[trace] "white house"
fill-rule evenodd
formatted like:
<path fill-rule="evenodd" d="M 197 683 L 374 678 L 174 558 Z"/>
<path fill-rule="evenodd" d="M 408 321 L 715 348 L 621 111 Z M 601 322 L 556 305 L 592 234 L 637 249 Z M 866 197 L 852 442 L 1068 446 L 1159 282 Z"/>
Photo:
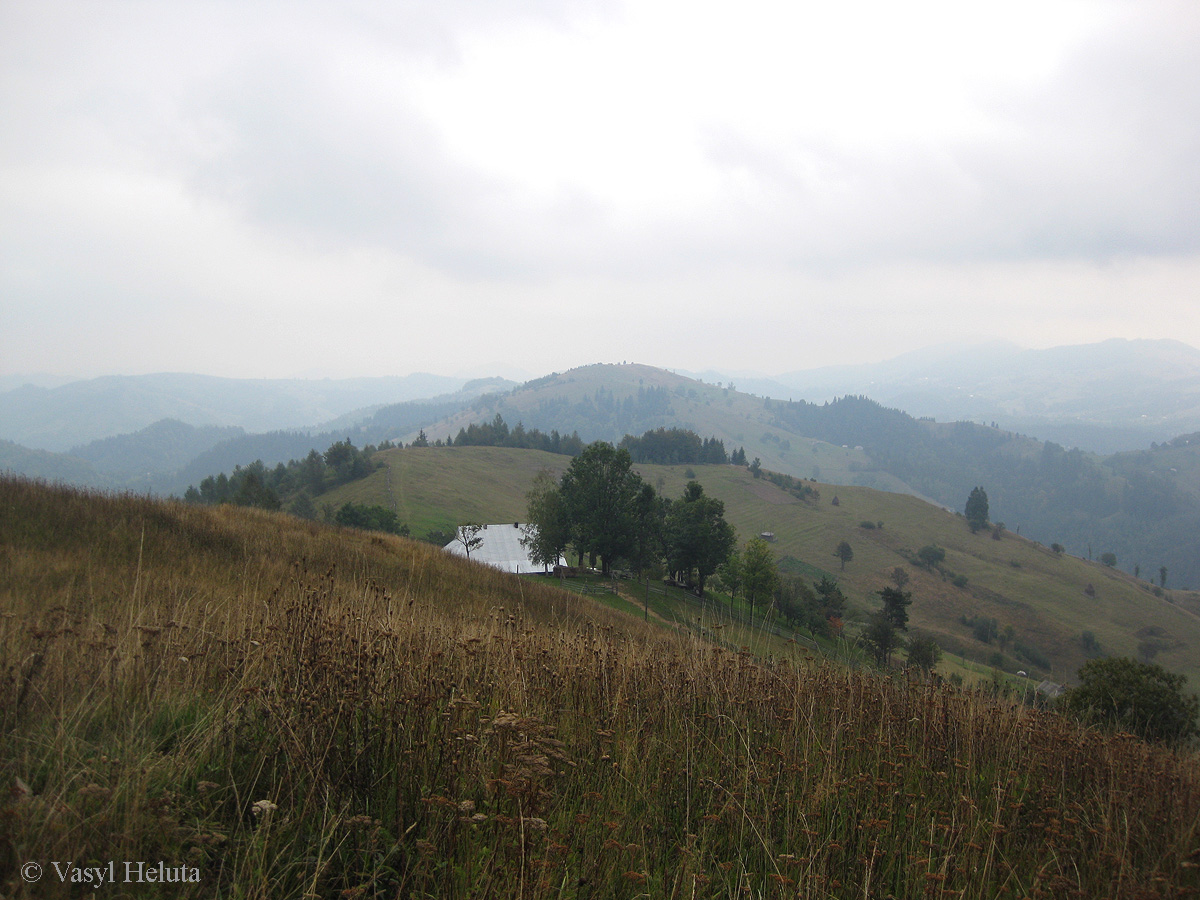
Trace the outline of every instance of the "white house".
<path fill-rule="evenodd" d="M 534 526 L 511 523 L 484 525 L 477 535 L 483 541 L 469 553 L 469 558 L 511 573 L 522 574 L 543 572 L 545 567 L 532 561 L 526 548 L 520 542 L 527 529 Z M 461 540 L 456 539 L 445 546 L 445 551 L 464 557 L 468 555 Z M 565 560 L 560 557 L 560 563 L 565 565 Z"/>

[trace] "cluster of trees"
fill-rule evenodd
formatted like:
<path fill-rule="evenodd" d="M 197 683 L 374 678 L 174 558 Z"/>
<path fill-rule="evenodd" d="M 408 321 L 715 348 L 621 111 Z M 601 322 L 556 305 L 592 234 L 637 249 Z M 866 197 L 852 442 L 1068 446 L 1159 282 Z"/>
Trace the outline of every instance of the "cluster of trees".
<path fill-rule="evenodd" d="M 810 499 L 815 500 L 820 498 L 819 491 L 800 479 L 790 475 L 762 469 L 760 461 L 757 457 L 748 465 L 755 478 L 765 478 L 783 490 L 802 500 Z M 740 449 L 740 465 L 747 465 L 744 449 Z M 733 464 L 739 464 L 735 458 Z"/>
<path fill-rule="evenodd" d="M 707 579 L 726 561 L 736 542 L 735 530 L 724 519 L 724 503 L 705 494 L 699 482 L 690 481 L 678 500 L 663 498 L 632 469 L 633 460 L 627 449 L 596 441 L 575 458 L 558 482 L 547 470 L 539 473 L 527 498 L 529 527 L 524 541 L 536 563 L 553 565 L 570 549 L 606 573 L 619 565 L 640 573 L 661 567 L 679 581 L 694 585 L 702 594 Z"/>
<path fill-rule="evenodd" d="M 340 525 L 368 530 L 380 531 L 405 536 L 411 534 L 408 526 L 400 521 L 398 514 L 394 511 L 378 505 L 363 505 L 347 502 L 336 511 L 333 521 Z"/>
<path fill-rule="evenodd" d="M 695 432 L 684 429 L 661 427 L 652 431 L 647 431 L 640 438 L 627 434 L 618 447 L 628 451 L 634 463 L 653 463 L 669 465 L 686 464 L 728 464 L 730 460 L 722 441 L 714 437 L 702 439 Z"/>
<path fill-rule="evenodd" d="M 229 477 L 222 473 L 215 477 L 209 476 L 200 483 L 199 489 L 193 486 L 188 488 L 184 498 L 186 502 L 210 505 L 224 503 L 246 506 L 254 506 L 267 509 L 279 509 L 282 505 L 278 492 L 270 485 L 277 480 L 274 470 L 268 470 L 260 459 L 243 468 L 238 465 Z"/>
<path fill-rule="evenodd" d="M 633 462 L 669 465 L 728 464 L 730 459 L 721 440 L 715 437 L 703 438 L 689 429 L 658 427 L 639 436 L 626 434 L 617 447 L 628 452 Z M 536 429 L 526 429 L 521 422 L 510 428 L 501 414 L 497 413 L 491 423 L 472 424 L 460 429 L 456 437 L 436 442 L 435 446 L 495 446 L 542 450 L 551 453 L 576 456 L 583 452 L 585 445 L 577 431 L 566 437 L 553 429 L 548 435 Z M 431 446 L 423 430 L 412 446 Z M 743 449 L 740 458 L 746 458 Z"/>
<path fill-rule="evenodd" d="M 826 575 L 810 584 L 801 577 L 781 577 L 775 600 L 775 608 L 783 619 L 796 628 L 804 628 L 814 635 L 835 636 L 841 633 L 846 599 L 836 580 Z"/>
<path fill-rule="evenodd" d="M 901 586 L 888 586 L 878 592 L 881 602 L 880 607 L 869 616 L 867 625 L 860 636 L 860 643 L 881 667 L 889 665 L 894 652 L 907 648 L 907 664 L 929 673 L 935 668 L 941 657 L 941 648 L 935 639 L 927 635 L 916 635 L 906 641 L 902 634 L 908 631 L 908 608 L 912 602 L 911 594 L 903 590 Z"/>
<path fill-rule="evenodd" d="M 323 454 L 313 449 L 302 459 L 277 464 L 274 468 L 267 468 L 260 459 L 244 467 L 236 466 L 231 476 L 224 473 L 204 478 L 198 486 L 189 486 L 183 497 L 186 502 L 208 505 L 226 503 L 270 509 L 281 509 L 287 501 L 289 511 L 304 518 L 314 518 L 316 514 L 313 498 L 336 486 L 365 477 L 380 466 L 371 459 L 377 450 L 390 448 L 390 443 L 358 449 L 347 439 L 333 443 Z"/>
<path fill-rule="evenodd" d="M 523 540 L 535 562 L 551 566 L 570 550 L 607 573 L 617 566 L 642 574 L 658 571 L 702 594 L 714 575 L 733 601 L 739 597 L 752 608 L 773 609 L 790 624 L 824 635 L 840 632 L 846 599 L 835 579 L 825 576 L 810 586 L 800 577 L 780 577 L 769 544 L 760 537 L 751 538 L 739 551 L 735 529 L 725 520 L 723 502 L 706 494 L 698 481 L 689 481 L 679 499 L 663 498 L 633 470 L 629 450 L 598 441 L 575 458 L 559 480 L 546 469 L 538 474 L 527 497 L 527 531 Z"/>
<path fill-rule="evenodd" d="M 566 437 L 553 429 L 548 435 L 536 429 L 526 429 L 520 421 L 511 429 L 498 412 L 490 423 L 472 424 L 460 429 L 457 436 L 452 439 L 447 437 L 444 446 L 493 446 L 540 450 L 552 453 L 574 456 L 583 451 L 585 445 L 577 431 Z M 412 446 L 430 446 L 423 430 Z M 444 445 L 439 441 L 437 445 Z"/>

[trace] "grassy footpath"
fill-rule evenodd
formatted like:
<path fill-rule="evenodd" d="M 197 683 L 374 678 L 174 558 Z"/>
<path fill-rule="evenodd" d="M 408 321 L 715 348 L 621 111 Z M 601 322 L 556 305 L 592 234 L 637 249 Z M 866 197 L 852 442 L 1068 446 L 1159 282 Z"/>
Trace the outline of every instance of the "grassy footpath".
<path fill-rule="evenodd" d="M 92 895 L 60 884 L 48 864 L 141 860 L 195 868 L 200 884 L 139 885 L 127 896 L 267 898 L 332 897 L 898 897 L 1189 897 L 1200 891 L 1200 771 L 1195 758 L 970 694 L 790 658 L 771 662 L 643 623 L 584 598 L 486 569 L 413 542 L 311 525 L 277 514 L 96 496 L 0 479 L 0 774 L 0 893 L 11 898 Z M 31 888 L 19 875 L 25 861 L 40 861 L 49 874 Z"/>

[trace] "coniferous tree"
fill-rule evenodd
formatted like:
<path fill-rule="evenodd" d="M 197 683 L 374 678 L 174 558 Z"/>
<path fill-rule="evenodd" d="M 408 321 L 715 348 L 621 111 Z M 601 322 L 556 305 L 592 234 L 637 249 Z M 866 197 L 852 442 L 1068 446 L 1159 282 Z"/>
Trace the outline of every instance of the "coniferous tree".
<path fill-rule="evenodd" d="M 965 508 L 965 517 L 973 534 L 987 527 L 989 520 L 989 506 L 987 494 L 982 487 L 976 486 L 970 493 Z"/>
<path fill-rule="evenodd" d="M 908 608 L 912 601 L 911 594 L 894 587 L 886 587 L 879 592 L 882 600 L 881 612 L 896 629 L 907 630 L 908 616 Z"/>
<path fill-rule="evenodd" d="M 900 647 L 900 639 L 895 625 L 881 609 L 871 613 L 866 627 L 860 637 L 861 644 L 873 657 L 878 665 L 886 665 L 895 651 Z"/>
<path fill-rule="evenodd" d="M 836 579 L 824 574 L 819 581 L 814 582 L 813 586 L 827 618 L 841 617 L 845 610 L 846 599 Z"/>

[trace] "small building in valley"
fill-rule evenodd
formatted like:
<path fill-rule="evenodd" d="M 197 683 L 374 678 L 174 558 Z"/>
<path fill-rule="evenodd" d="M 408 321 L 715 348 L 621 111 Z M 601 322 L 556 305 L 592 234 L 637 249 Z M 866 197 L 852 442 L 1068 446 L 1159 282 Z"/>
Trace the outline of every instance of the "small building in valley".
<path fill-rule="evenodd" d="M 517 523 L 503 524 L 490 524 L 482 526 L 477 535 L 481 542 L 468 553 L 462 541 L 457 538 L 444 547 L 447 552 L 489 565 L 506 572 L 518 574 L 540 573 L 547 567 L 533 562 L 529 555 L 529 551 L 521 542 L 528 528 L 534 527 Z M 565 564 L 565 559 L 560 559 L 560 563 Z"/>
<path fill-rule="evenodd" d="M 1048 680 L 1043 680 L 1037 685 L 1036 690 L 1038 693 L 1048 698 L 1054 699 L 1062 695 L 1065 689 L 1062 685 Z"/>

